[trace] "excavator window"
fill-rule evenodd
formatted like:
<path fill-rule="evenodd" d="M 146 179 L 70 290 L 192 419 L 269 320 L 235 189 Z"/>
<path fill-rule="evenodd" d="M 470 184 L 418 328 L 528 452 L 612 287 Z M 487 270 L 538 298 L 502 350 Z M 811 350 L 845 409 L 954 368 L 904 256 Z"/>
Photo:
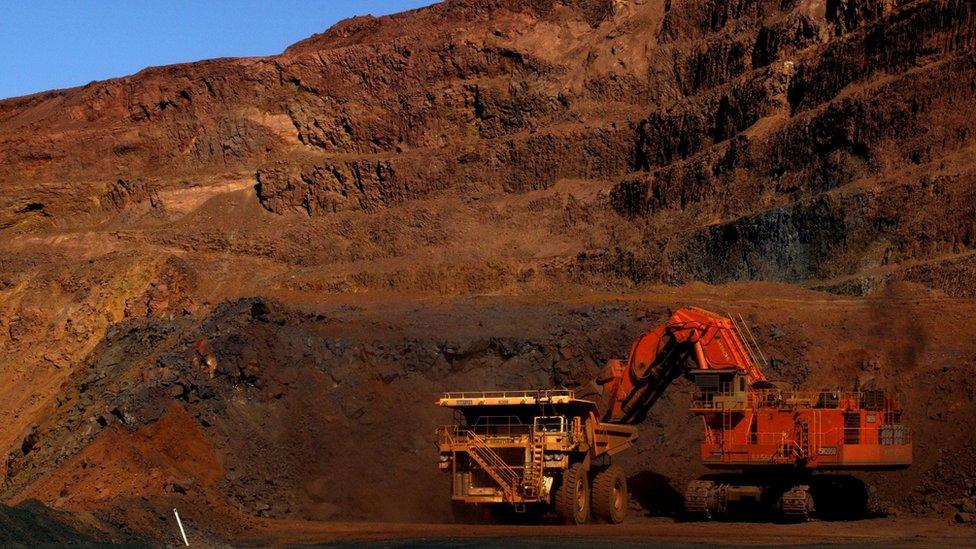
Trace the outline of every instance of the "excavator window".
<path fill-rule="evenodd" d="M 718 375 L 714 374 L 699 374 L 695 376 L 695 382 L 701 392 L 706 393 L 716 392 L 719 387 L 719 382 Z"/>

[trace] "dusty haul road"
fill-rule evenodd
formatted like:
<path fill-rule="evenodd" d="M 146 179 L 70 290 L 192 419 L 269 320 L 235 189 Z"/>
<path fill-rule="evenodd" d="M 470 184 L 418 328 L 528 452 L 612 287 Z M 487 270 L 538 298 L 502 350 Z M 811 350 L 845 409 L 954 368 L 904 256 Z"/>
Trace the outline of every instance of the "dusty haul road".
<path fill-rule="evenodd" d="M 976 547 L 976 533 L 970 528 L 949 524 L 943 519 L 890 518 L 843 522 L 811 522 L 800 524 L 775 524 L 730 522 L 714 523 L 677 522 L 664 518 L 630 518 L 626 523 L 619 525 L 592 524 L 579 527 L 542 525 L 536 526 L 428 524 L 282 522 L 267 525 L 268 530 L 260 535 L 239 540 L 239 544 L 250 546 L 277 545 L 301 545 L 381 547 L 687 547 L 704 545 L 730 547 L 745 546 L 769 546 L 818 547 L 823 546 L 906 547 Z"/>

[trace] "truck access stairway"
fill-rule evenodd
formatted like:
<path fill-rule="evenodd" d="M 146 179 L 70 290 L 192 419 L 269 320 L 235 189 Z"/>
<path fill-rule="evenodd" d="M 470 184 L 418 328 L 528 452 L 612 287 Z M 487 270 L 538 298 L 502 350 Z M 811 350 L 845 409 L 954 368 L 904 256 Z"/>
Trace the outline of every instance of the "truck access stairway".
<path fill-rule="evenodd" d="M 500 487 L 507 501 L 514 502 L 520 482 L 520 475 L 510 466 L 478 435 L 474 431 L 464 431 L 468 441 L 469 455 Z"/>
<path fill-rule="evenodd" d="M 538 435 L 533 435 L 533 441 L 529 450 L 530 454 L 529 458 L 526 462 L 522 483 L 522 492 L 523 498 L 528 499 L 538 498 L 541 494 L 542 488 L 544 461 L 544 443 Z"/>

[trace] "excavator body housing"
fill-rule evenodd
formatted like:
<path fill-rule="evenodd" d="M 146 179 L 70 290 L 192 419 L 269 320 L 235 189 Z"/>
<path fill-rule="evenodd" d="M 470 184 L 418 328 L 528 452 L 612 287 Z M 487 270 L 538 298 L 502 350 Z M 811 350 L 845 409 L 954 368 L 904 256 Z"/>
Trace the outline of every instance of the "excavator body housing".
<path fill-rule="evenodd" d="M 891 394 L 878 390 L 847 391 L 833 390 L 809 391 L 789 390 L 773 387 L 757 389 L 749 386 L 745 375 L 736 371 L 692 370 L 688 375 L 697 385 L 691 411 L 703 418 L 704 434 L 700 449 L 703 464 L 712 469 L 746 469 L 782 465 L 811 470 L 877 470 L 903 468 L 911 464 L 912 450 L 910 430 L 902 423 L 901 408 Z"/>

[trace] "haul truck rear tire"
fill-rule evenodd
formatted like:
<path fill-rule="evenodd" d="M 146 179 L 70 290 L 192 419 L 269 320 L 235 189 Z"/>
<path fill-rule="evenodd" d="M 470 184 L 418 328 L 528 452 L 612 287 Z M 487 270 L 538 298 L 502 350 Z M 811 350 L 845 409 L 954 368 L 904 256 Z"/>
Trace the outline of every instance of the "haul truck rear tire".
<path fill-rule="evenodd" d="M 588 521 L 590 512 L 590 488 L 587 470 L 580 462 L 571 466 L 563 473 L 562 480 L 556 492 L 555 503 L 556 513 L 565 524 L 583 524 Z"/>
<path fill-rule="evenodd" d="M 592 508 L 594 516 L 598 519 L 613 524 L 619 524 L 625 519 L 628 500 L 626 477 L 622 469 L 612 465 L 594 475 L 592 494 Z"/>

